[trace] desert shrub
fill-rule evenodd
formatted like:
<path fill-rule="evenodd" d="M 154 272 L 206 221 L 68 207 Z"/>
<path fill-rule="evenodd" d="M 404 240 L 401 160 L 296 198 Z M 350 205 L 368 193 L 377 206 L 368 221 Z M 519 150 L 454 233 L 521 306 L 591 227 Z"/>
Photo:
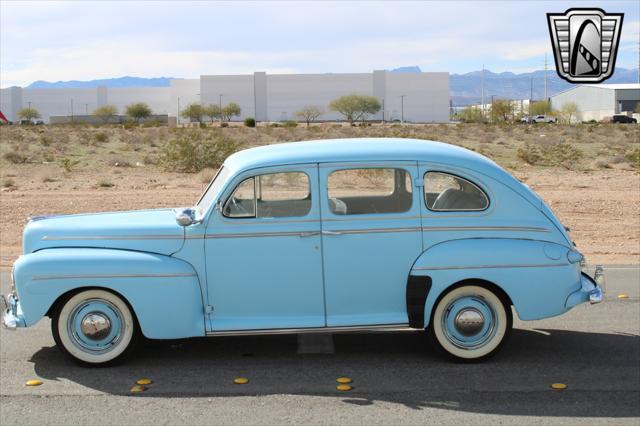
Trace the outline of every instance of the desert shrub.
<path fill-rule="evenodd" d="M 5 161 L 6 160 L 10 162 L 10 163 L 17 164 L 22 164 L 27 162 L 29 158 L 25 155 L 19 152 L 15 151 L 10 151 L 4 154 Z"/>
<path fill-rule="evenodd" d="M 110 160 L 108 164 L 114 167 L 131 167 L 131 165 L 129 161 L 119 158 L 118 158 Z"/>
<path fill-rule="evenodd" d="M 228 156 L 237 150 L 238 144 L 233 140 L 224 136 L 219 132 L 204 132 L 190 131 L 176 136 L 168 141 L 161 149 L 159 163 L 166 171 L 191 172 L 189 173 L 198 172 L 206 168 L 218 168 Z"/>
<path fill-rule="evenodd" d="M 286 128 L 294 128 L 298 126 L 298 122 L 293 120 L 287 120 L 282 123 L 282 126 Z"/>
<path fill-rule="evenodd" d="M 281 127 L 282 126 L 278 123 L 272 123 L 271 122 L 270 127 L 275 128 Z"/>
<path fill-rule="evenodd" d="M 98 184 L 98 187 L 106 188 L 110 188 L 115 186 L 113 183 L 107 180 L 101 179 L 103 180 L 98 181 L 97 186 Z"/>
<path fill-rule="evenodd" d="M 631 165 L 633 167 L 638 170 L 640 170 L 640 148 L 636 148 L 636 149 L 629 151 L 625 156 Z"/>
<path fill-rule="evenodd" d="M 3 178 L 2 186 L 5 188 L 10 188 L 15 187 L 15 181 L 11 178 L 5 178 L 4 180 Z"/>
<path fill-rule="evenodd" d="M 605 160 L 601 159 L 597 160 L 593 163 L 593 165 L 594 167 L 600 169 L 611 168 L 610 164 Z"/>
<path fill-rule="evenodd" d="M 220 127 L 226 128 L 230 126 L 229 125 L 227 122 L 224 122 L 220 124 Z"/>
<path fill-rule="evenodd" d="M 49 146 L 51 145 L 53 141 L 51 137 L 45 134 L 42 134 L 40 137 L 40 141 L 41 145 L 45 146 Z"/>
<path fill-rule="evenodd" d="M 248 117 L 244 119 L 244 124 L 246 127 L 253 128 L 256 126 L 256 122 L 254 118 L 250 117 Z"/>
<path fill-rule="evenodd" d="M 144 128 L 159 127 L 163 126 L 163 123 L 161 121 L 157 120 L 147 120 L 143 122 L 142 127 Z"/>
<path fill-rule="evenodd" d="M 109 138 L 108 134 L 104 132 L 98 132 L 94 134 L 94 139 L 96 142 L 103 143 L 107 142 Z"/>
<path fill-rule="evenodd" d="M 537 146 L 527 143 L 522 147 L 518 148 L 517 153 L 517 157 L 527 163 L 527 164 L 534 165 L 538 164 L 542 158 L 540 150 Z"/>
<path fill-rule="evenodd" d="M 577 164 L 583 156 L 583 153 L 579 149 L 568 143 L 558 143 L 544 148 L 543 153 L 546 165 L 561 166 L 570 169 L 576 168 Z"/>
<path fill-rule="evenodd" d="M 60 167 L 61 166 L 65 172 L 70 173 L 77 164 L 79 164 L 79 160 L 74 160 L 68 157 L 64 157 L 59 160 Z"/>

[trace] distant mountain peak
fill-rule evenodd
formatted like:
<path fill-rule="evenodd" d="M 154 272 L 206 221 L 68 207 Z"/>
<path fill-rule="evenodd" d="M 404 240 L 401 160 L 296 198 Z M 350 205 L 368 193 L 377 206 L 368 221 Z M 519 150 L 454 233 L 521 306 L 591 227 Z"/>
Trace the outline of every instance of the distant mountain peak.
<path fill-rule="evenodd" d="M 169 77 L 146 78 L 140 77 L 125 76 L 117 78 L 100 79 L 85 81 L 74 80 L 51 82 L 40 80 L 33 83 L 26 88 L 90 88 L 102 86 L 111 87 L 166 87 L 170 86 L 170 81 L 175 78 Z"/>
<path fill-rule="evenodd" d="M 418 73 L 422 72 L 419 66 L 402 66 L 404 67 L 399 67 L 391 70 L 387 70 L 390 72 L 399 73 Z"/>

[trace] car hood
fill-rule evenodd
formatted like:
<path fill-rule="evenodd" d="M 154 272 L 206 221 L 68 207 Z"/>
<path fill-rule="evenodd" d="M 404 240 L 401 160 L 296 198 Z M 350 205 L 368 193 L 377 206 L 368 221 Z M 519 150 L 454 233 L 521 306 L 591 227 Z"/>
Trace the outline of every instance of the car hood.
<path fill-rule="evenodd" d="M 23 253 L 27 254 L 44 248 L 77 247 L 111 248 L 142 251 L 168 255 L 174 253 L 180 249 L 184 241 L 184 228 L 178 225 L 175 219 L 175 212 L 171 209 L 120 212 L 50 216 L 44 216 L 31 218 L 24 231 L 23 238 Z"/>

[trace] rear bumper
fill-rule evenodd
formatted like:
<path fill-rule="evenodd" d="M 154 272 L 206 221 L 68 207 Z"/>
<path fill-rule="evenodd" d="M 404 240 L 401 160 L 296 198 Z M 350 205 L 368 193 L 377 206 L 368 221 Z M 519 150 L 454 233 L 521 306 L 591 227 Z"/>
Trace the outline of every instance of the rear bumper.
<path fill-rule="evenodd" d="M 579 304 L 588 302 L 592 304 L 596 304 L 602 302 L 604 298 L 604 287 L 605 281 L 603 268 L 601 266 L 597 266 L 593 278 L 583 272 L 581 274 L 581 288 L 569 295 L 566 302 L 565 307 L 569 309 Z"/>
<path fill-rule="evenodd" d="M 26 323 L 22 314 L 18 300 L 14 293 L 11 293 L 5 297 L 4 295 L 0 295 L 0 313 L 2 313 L 2 325 L 5 329 L 14 330 L 19 327 L 26 327 Z"/>

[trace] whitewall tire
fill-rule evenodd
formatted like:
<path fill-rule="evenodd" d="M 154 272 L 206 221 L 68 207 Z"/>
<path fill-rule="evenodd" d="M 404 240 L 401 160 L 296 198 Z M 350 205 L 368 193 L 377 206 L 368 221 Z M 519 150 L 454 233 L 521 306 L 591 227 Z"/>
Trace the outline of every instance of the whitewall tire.
<path fill-rule="evenodd" d="M 80 364 L 96 366 L 107 365 L 121 359 L 131 351 L 138 335 L 137 323 L 127 303 L 115 294 L 108 291 L 97 289 L 90 289 L 75 294 L 57 306 L 52 316 L 52 331 L 55 342 L 64 354 Z"/>
<path fill-rule="evenodd" d="M 456 359 L 468 361 L 479 360 L 490 356 L 496 352 L 509 335 L 512 325 L 512 316 L 510 306 L 506 306 L 496 294 L 487 288 L 475 285 L 465 285 L 454 289 L 445 294 L 436 305 L 430 325 L 433 336 L 441 348 L 448 354 Z"/>

